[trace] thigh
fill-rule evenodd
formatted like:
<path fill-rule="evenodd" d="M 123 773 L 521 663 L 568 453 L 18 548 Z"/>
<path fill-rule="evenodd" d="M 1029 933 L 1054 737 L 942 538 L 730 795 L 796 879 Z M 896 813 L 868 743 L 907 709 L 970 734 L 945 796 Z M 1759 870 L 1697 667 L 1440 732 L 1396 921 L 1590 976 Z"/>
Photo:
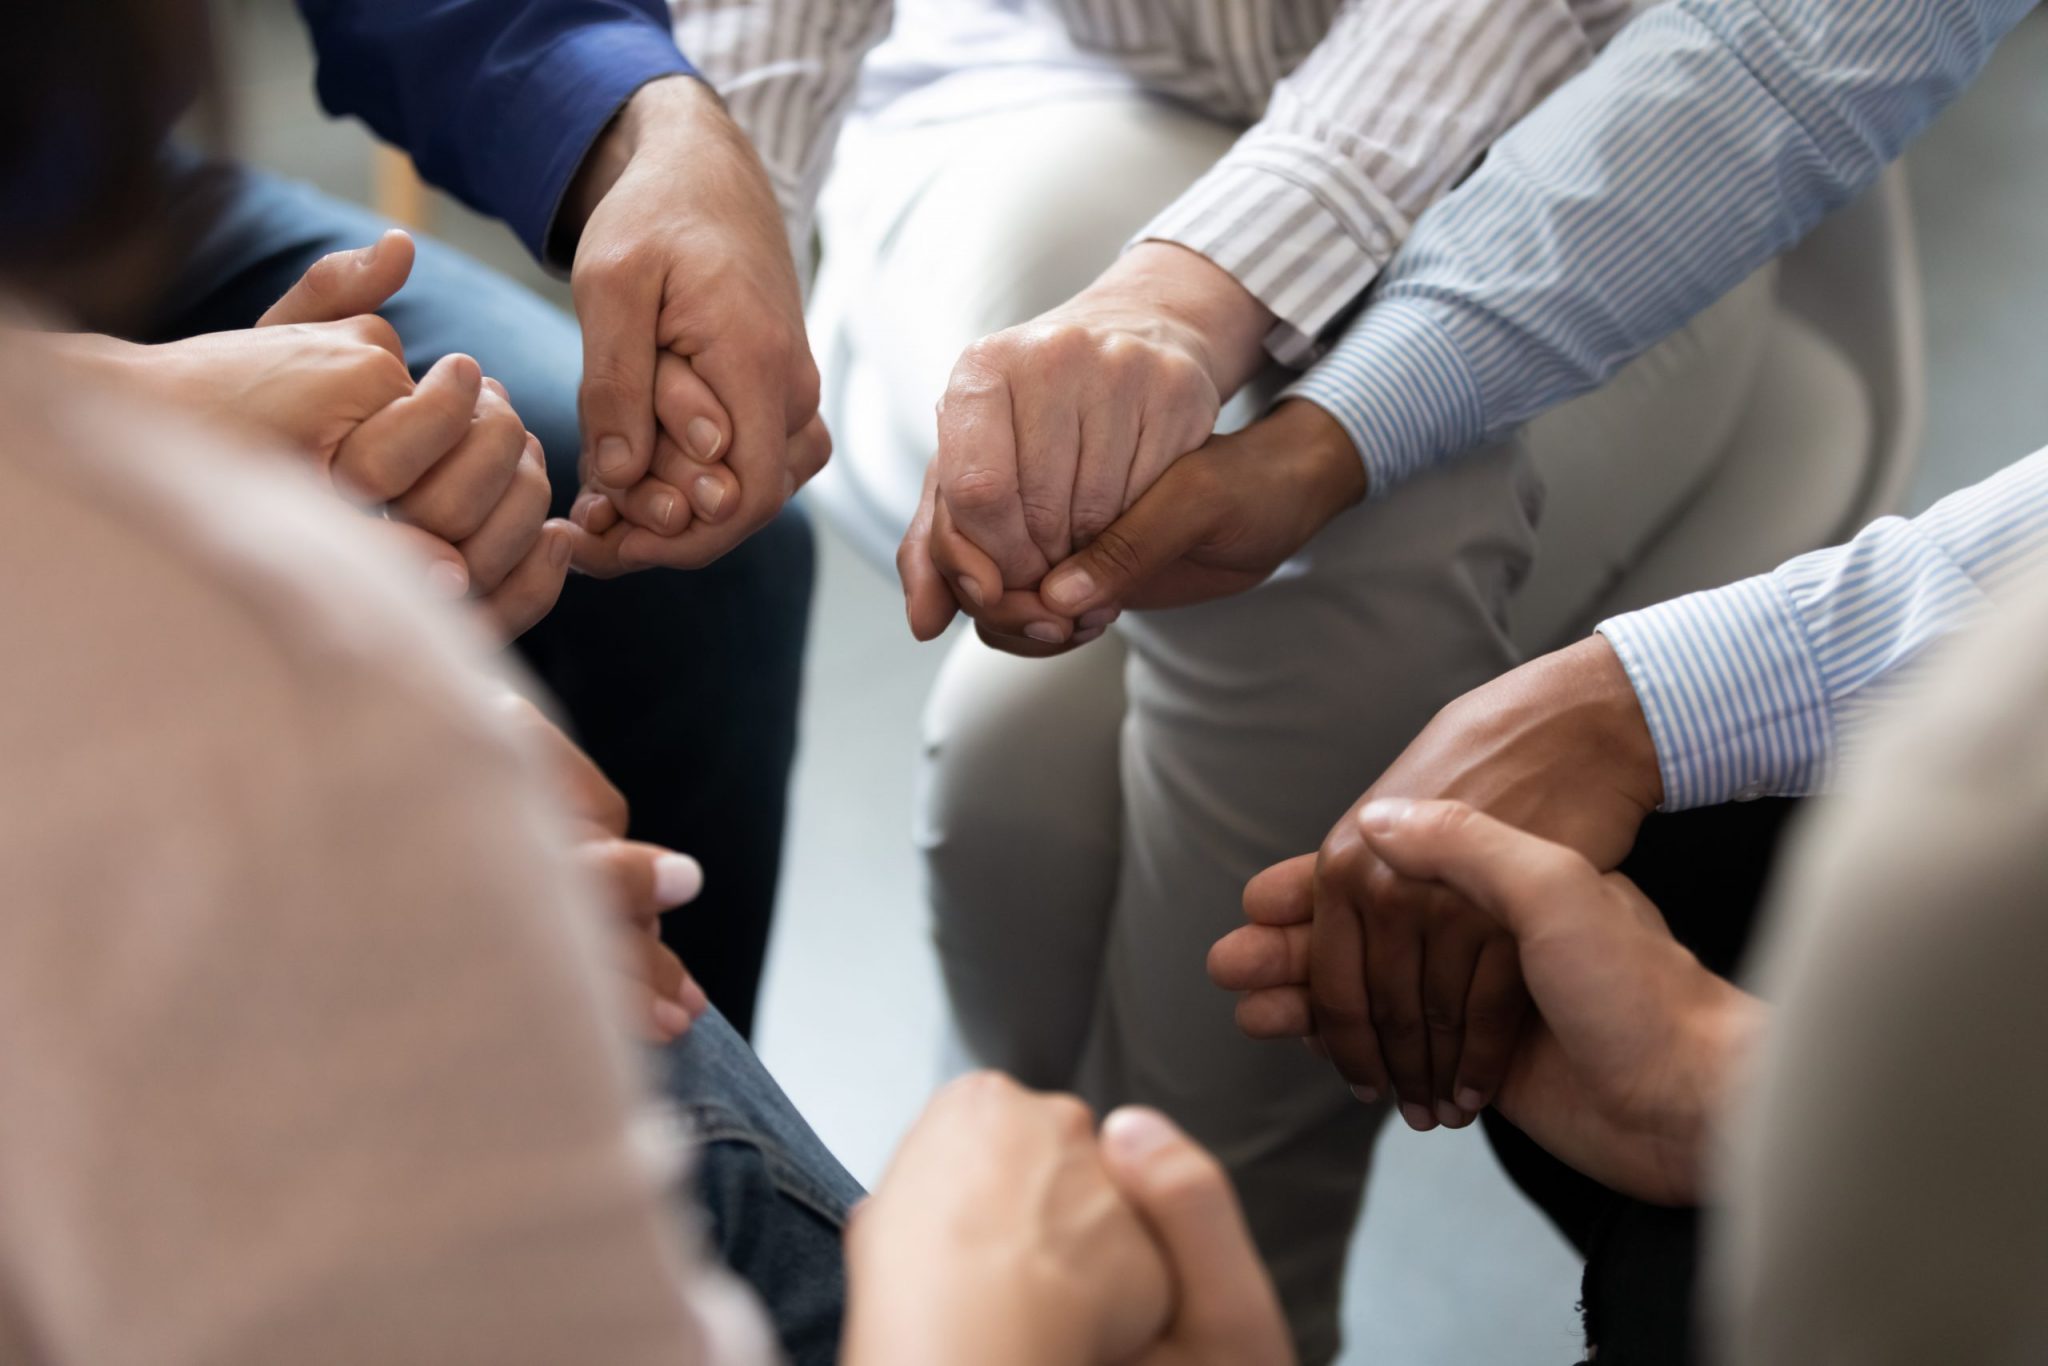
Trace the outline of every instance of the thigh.
<path fill-rule="evenodd" d="M 813 1132 L 743 1040 L 715 1012 L 701 1019 L 684 1038 L 655 1055 L 655 1069 L 661 1093 L 676 1112 L 694 1149 L 693 1194 L 709 1220 L 709 1232 L 720 1259 L 748 1283 L 767 1308 L 788 1359 L 799 1366 L 827 1366 L 836 1360 L 845 1299 L 843 1231 L 851 1209 L 864 1193 Z"/>
<path fill-rule="evenodd" d="M 1332 824 L 1443 704 L 1514 662 L 1503 624 L 1506 600 L 1533 553 L 1534 488 L 1524 455 L 1512 444 L 1479 451 L 1387 499 L 1346 513 L 1268 583 L 1240 597 L 1168 612 L 1126 614 L 1129 709 L 1122 748 L 1124 851 L 1098 1018 L 1084 1067 L 1090 1097 L 1105 1105 L 1132 1099 L 1165 1106 L 1222 1156 L 1242 1192 L 1255 1233 L 1273 1268 L 1306 1360 L 1334 1351 L 1340 1272 L 1382 1109 L 1357 1104 L 1325 1062 L 1300 1049 L 1246 1041 L 1233 1026 L 1231 998 L 1208 985 L 1204 959 L 1213 941 L 1242 922 L 1241 889 L 1263 867 L 1316 848 Z"/>
<path fill-rule="evenodd" d="M 1069 1089 L 1093 1008 L 1116 883 L 1121 821 L 1118 740 L 1124 717 L 1124 647 L 1114 632 L 1087 648 L 1049 660 L 1020 659 L 991 649 L 963 631 L 951 649 L 926 708 L 915 821 L 942 975 L 963 1041 L 977 1064 L 999 1068 L 1040 1089 Z"/>
<path fill-rule="evenodd" d="M 1073 100 L 905 129 L 850 128 L 819 214 L 826 247 L 809 317 L 823 379 L 826 420 L 838 436 L 840 455 L 822 478 L 823 501 L 869 558 L 886 567 L 915 506 L 936 443 L 932 411 L 963 348 L 984 336 L 1028 319 L 1072 297 L 1113 261 L 1128 238 L 1212 165 L 1236 137 L 1236 128 L 1136 94 Z"/>

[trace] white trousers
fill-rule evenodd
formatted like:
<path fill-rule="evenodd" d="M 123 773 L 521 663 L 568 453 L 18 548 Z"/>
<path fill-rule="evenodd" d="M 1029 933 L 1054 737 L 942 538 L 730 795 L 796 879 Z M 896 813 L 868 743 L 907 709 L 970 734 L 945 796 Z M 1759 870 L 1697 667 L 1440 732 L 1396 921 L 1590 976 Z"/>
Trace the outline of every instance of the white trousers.
<path fill-rule="evenodd" d="M 916 834 L 926 860 L 936 940 L 961 1033 L 974 1056 L 1038 1086 L 1076 1089 L 1100 1107 L 1134 1100 L 1163 1107 L 1220 1155 L 1234 1177 L 1308 1363 L 1335 1355 L 1342 1264 L 1383 1108 L 1358 1105 L 1328 1065 L 1299 1048 L 1245 1041 L 1203 968 L 1210 943 L 1242 922 L 1241 889 L 1264 866 L 1316 847 L 1331 825 L 1444 703 L 1517 663 L 1515 642 L 1583 630 L 1583 614 L 1709 475 L 1741 410 L 1774 305 L 1766 273 L 1596 394 L 1534 424 L 1525 439 L 1476 451 L 1332 522 L 1305 551 L 1256 591 L 1197 607 L 1127 615 L 1105 639 L 1056 660 L 1018 660 L 959 635 L 928 707 Z M 964 346 L 1066 299 L 1098 274 L 1132 232 L 1216 160 L 1238 130 L 1135 95 L 1057 104 L 936 126 L 851 129 L 821 213 L 825 252 L 811 320 L 839 454 L 819 497 L 854 539 L 886 566 L 912 512 L 934 444 L 933 406 Z M 1536 559 L 1546 484 L 1573 531 L 1545 564 L 1544 621 L 1509 624 L 1517 590 Z"/>

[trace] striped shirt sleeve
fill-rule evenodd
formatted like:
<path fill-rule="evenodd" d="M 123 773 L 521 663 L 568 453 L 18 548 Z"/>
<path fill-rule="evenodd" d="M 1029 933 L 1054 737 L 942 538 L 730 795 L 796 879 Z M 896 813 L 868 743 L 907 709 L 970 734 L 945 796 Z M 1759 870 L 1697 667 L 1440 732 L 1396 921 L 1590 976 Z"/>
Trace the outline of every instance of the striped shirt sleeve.
<path fill-rule="evenodd" d="M 1799 557 L 1768 574 L 1609 619 L 1597 628 L 1619 655 L 1642 705 L 1659 757 L 1667 810 L 1818 790 L 1865 730 L 1866 720 L 1911 682 L 1932 645 L 1979 617 L 1987 603 L 2048 564 L 2048 448 L 1908 519 L 1892 517 L 1875 522 L 1848 544 Z"/>
<path fill-rule="evenodd" d="M 810 259 L 809 240 L 815 204 L 866 53 L 887 34 L 894 15 L 891 0 L 668 0 L 676 45 L 722 96 L 737 123 L 746 130 L 767 171 L 799 262 Z"/>
<path fill-rule="evenodd" d="M 1267 348 L 1282 363 L 1299 366 L 1313 360 L 1317 339 L 1359 299 L 1408 234 L 1417 215 L 1465 175 L 1507 127 L 1586 63 L 1629 15 L 1628 0 L 1346 0 L 1322 39 L 1294 71 L 1278 81 L 1264 116 L 1213 169 L 1142 230 L 1136 240 L 1169 240 L 1199 252 L 1230 273 L 1278 317 Z"/>
<path fill-rule="evenodd" d="M 1480 169 L 1421 218 L 1364 313 L 1325 359 L 1288 392 L 1327 409 L 1354 441 L 1376 497 L 1423 469 L 1598 385 L 1800 238 L 1829 211 L 1875 180 L 1906 143 L 1973 79 L 1997 43 L 2037 0 L 1670 0 L 1630 24 L 1591 66 L 1496 142 Z"/>

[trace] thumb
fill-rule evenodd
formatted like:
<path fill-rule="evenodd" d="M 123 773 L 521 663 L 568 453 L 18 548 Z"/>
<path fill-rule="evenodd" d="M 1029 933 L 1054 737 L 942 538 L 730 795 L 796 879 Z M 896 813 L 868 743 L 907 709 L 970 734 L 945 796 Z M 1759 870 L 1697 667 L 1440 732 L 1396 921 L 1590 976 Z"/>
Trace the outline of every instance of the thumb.
<path fill-rule="evenodd" d="M 1217 1160 L 1157 1110 L 1129 1105 L 1112 1113 L 1103 1124 L 1101 1147 L 1106 1168 L 1120 1192 L 1146 1223 L 1163 1251 L 1174 1285 L 1176 1309 L 1168 1337 L 1201 1359 L 1274 1366 L 1294 1361 L 1276 1294 L 1255 1249 L 1230 1182 Z"/>
<path fill-rule="evenodd" d="M 1534 836 L 1456 801 L 1377 799 L 1360 810 L 1356 821 L 1370 848 L 1394 871 L 1408 878 L 1447 885 L 1484 910 L 1520 942 L 1539 930 L 1570 924 L 1604 904 L 1602 875 L 1585 858 L 1566 847 Z"/>
<path fill-rule="evenodd" d="M 1071 618 L 1100 609 L 1121 607 L 1129 594 L 1198 545 L 1211 528 L 1213 500 L 1193 496 L 1198 486 L 1189 478 L 1176 478 L 1190 467 L 1183 460 L 1088 545 L 1049 572 L 1040 590 L 1041 596 L 1054 611 Z"/>
<path fill-rule="evenodd" d="M 407 233 L 393 228 L 368 247 L 332 253 L 315 262 L 284 296 L 258 319 L 258 327 L 338 321 L 377 311 L 405 284 L 415 260 L 415 244 Z"/>

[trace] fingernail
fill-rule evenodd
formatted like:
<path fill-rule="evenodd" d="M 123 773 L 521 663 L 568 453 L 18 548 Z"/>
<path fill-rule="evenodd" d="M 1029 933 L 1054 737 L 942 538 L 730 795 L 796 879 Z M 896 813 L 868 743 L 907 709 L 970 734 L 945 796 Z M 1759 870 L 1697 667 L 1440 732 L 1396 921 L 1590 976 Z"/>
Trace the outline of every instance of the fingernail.
<path fill-rule="evenodd" d="M 1406 800 L 1394 798 L 1380 798 L 1368 803 L 1360 810 L 1357 820 L 1360 827 L 1369 833 L 1386 833 L 1401 821 L 1412 807 L 1412 803 Z"/>
<path fill-rule="evenodd" d="M 616 481 L 624 476 L 631 466 L 631 450 L 625 439 L 618 436 L 607 436 L 600 439 L 596 449 L 596 467 L 599 474 L 611 481 Z"/>
<path fill-rule="evenodd" d="M 1400 1108 L 1401 1115 L 1410 1128 L 1418 1132 L 1427 1132 L 1437 1127 L 1436 1119 L 1428 1108 L 1416 1103 L 1403 1103 Z"/>
<path fill-rule="evenodd" d="M 701 475 L 694 482 L 695 501 L 700 512 L 707 518 L 716 516 L 726 496 L 726 489 L 722 483 L 710 475 Z"/>
<path fill-rule="evenodd" d="M 1457 1106 L 1468 1113 L 1477 1114 L 1485 1108 L 1486 1104 L 1484 1095 L 1472 1087 L 1460 1087 L 1455 1092 L 1454 1099 Z"/>
<path fill-rule="evenodd" d="M 435 596 L 448 599 L 459 599 L 468 592 L 468 575 L 462 567 L 446 561 L 437 561 L 427 569 L 426 576 L 428 587 Z"/>
<path fill-rule="evenodd" d="M 1066 608 L 1076 607 L 1095 592 L 1096 586 L 1092 576 L 1082 569 L 1076 568 L 1054 576 L 1047 583 L 1044 596 L 1055 605 Z"/>
<path fill-rule="evenodd" d="M 670 852 L 660 855 L 653 864 L 655 897 L 660 904 L 670 907 L 682 905 L 694 899 L 702 889 L 704 879 L 701 865 L 688 855 Z"/>
<path fill-rule="evenodd" d="M 1439 1101 L 1436 1108 L 1436 1119 L 1444 1128 L 1462 1128 L 1470 1119 L 1470 1115 L 1451 1101 Z"/>
<path fill-rule="evenodd" d="M 1031 639 L 1050 644 L 1061 644 L 1064 638 L 1059 628 L 1051 623 L 1041 622 L 1033 622 L 1023 628 L 1024 635 Z"/>
<path fill-rule="evenodd" d="M 708 462 L 716 458 L 724 437 L 715 424 L 701 416 L 692 418 L 685 426 L 685 442 L 688 453 L 700 461 Z"/>
<path fill-rule="evenodd" d="M 984 596 L 977 584 L 970 576 L 962 575 L 954 581 L 958 593 L 972 608 L 979 609 L 983 606 Z"/>
<path fill-rule="evenodd" d="M 547 550 L 548 561 L 551 567 L 557 570 L 565 569 L 571 556 L 571 541 L 569 535 L 559 529 L 547 533 L 551 538 Z"/>
<path fill-rule="evenodd" d="M 1103 1140 L 1127 1158 L 1142 1159 L 1160 1150 L 1175 1138 L 1175 1129 L 1164 1115 L 1150 1107 L 1128 1106 L 1114 1111 L 1104 1122 L 1102 1130 Z"/>
<path fill-rule="evenodd" d="M 1072 637 L 1069 643 L 1079 645 L 1090 643 L 1099 638 L 1105 633 L 1107 627 L 1096 627 L 1079 631 Z"/>
<path fill-rule="evenodd" d="M 577 526 L 589 531 L 591 520 L 598 508 L 608 501 L 603 495 L 595 492 L 587 492 L 579 495 L 572 506 L 571 519 Z"/>
<path fill-rule="evenodd" d="M 687 1031 L 693 1022 L 689 1013 L 679 1004 L 666 998 L 656 997 L 652 1007 L 652 1017 L 657 1028 L 671 1039 L 679 1036 Z"/>
<path fill-rule="evenodd" d="M 650 510 L 658 528 L 665 532 L 670 528 L 675 510 L 675 497 L 670 493 L 657 494 L 650 504 Z"/>
<path fill-rule="evenodd" d="M 1351 1091 L 1355 1099 L 1364 1104 L 1374 1104 L 1378 1102 L 1381 1094 L 1378 1089 L 1370 1086 L 1351 1086 Z"/>

